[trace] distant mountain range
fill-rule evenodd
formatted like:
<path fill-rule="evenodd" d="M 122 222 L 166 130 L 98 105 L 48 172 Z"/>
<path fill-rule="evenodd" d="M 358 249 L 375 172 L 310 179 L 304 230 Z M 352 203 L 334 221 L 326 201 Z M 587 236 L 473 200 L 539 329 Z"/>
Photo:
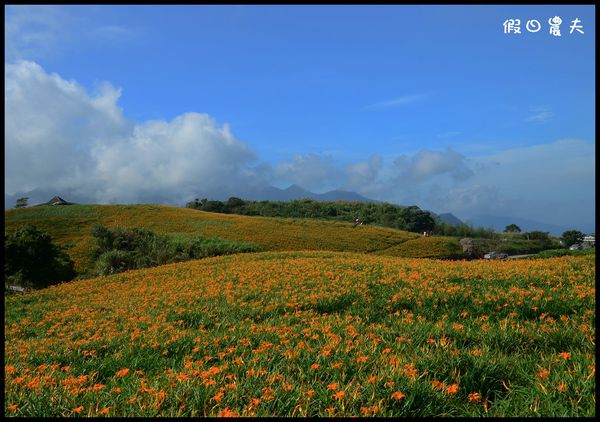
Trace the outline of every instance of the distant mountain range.
<path fill-rule="evenodd" d="M 269 186 L 260 188 L 248 189 L 243 192 L 235 194 L 230 194 L 224 193 L 212 195 L 204 194 L 198 194 L 198 198 L 207 197 L 208 199 L 223 200 L 227 200 L 230 196 L 235 196 L 245 200 L 289 201 L 306 198 L 319 201 L 333 201 L 368 202 L 376 203 L 381 202 L 367 198 L 355 192 L 340 190 L 334 190 L 319 194 L 311 192 L 297 185 L 294 184 L 285 189 Z M 28 205 L 44 204 L 51 198 L 57 195 L 60 195 L 70 201 L 83 204 L 88 203 L 94 203 L 93 199 L 78 195 L 68 191 L 54 192 L 36 189 L 28 192 L 12 195 L 5 195 L 5 209 L 14 208 L 17 199 L 23 197 L 29 197 Z M 168 203 L 157 199 L 154 203 Z"/>
<path fill-rule="evenodd" d="M 450 213 L 441 213 L 443 214 L 438 214 L 439 220 L 446 224 L 453 225 L 460 225 L 464 224 L 464 222 L 452 214 Z"/>
<path fill-rule="evenodd" d="M 537 231 L 548 232 L 554 236 L 560 236 L 564 231 L 571 230 L 581 230 L 581 229 L 544 223 L 538 221 L 514 217 L 501 216 L 483 215 L 476 215 L 467 220 L 468 223 L 475 227 L 493 228 L 496 232 L 502 232 L 509 224 L 516 224 L 524 232 Z"/>
<path fill-rule="evenodd" d="M 511 224 L 516 224 L 524 232 L 538 231 L 547 232 L 554 236 L 561 236 L 564 231 L 571 230 L 579 230 L 587 233 L 586 229 L 579 227 L 569 227 L 550 224 L 532 220 L 515 217 L 484 215 L 477 215 L 463 221 L 450 213 L 443 213 L 438 215 L 439 219 L 444 223 L 451 225 L 469 224 L 473 227 L 491 228 L 498 232 L 503 232 L 506 227 Z"/>
<path fill-rule="evenodd" d="M 242 199 L 251 200 L 286 201 L 301 199 L 310 199 L 320 201 L 333 201 L 370 202 L 374 203 L 381 202 L 367 198 L 355 192 L 339 190 L 334 190 L 319 194 L 311 192 L 297 185 L 294 184 L 285 189 L 282 189 L 271 186 L 264 188 L 246 192 L 240 196 Z"/>

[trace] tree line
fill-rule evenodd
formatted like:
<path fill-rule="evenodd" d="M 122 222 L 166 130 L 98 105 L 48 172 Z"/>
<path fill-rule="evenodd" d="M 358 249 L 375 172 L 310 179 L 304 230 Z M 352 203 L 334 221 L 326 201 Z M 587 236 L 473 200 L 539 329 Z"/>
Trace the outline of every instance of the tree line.
<path fill-rule="evenodd" d="M 352 222 L 358 220 L 364 224 L 370 224 L 398 229 L 417 233 L 430 232 L 437 235 L 492 238 L 495 234 L 493 229 L 475 228 L 466 224 L 456 226 L 443 223 L 434 213 L 421 209 L 417 206 L 401 206 L 388 203 L 377 203 L 338 201 L 318 201 L 310 199 L 301 199 L 289 201 L 268 201 L 244 200 L 237 197 L 230 197 L 227 201 L 196 199 L 187 203 L 186 207 L 205 211 L 230 214 L 271 217 L 310 218 Z"/>

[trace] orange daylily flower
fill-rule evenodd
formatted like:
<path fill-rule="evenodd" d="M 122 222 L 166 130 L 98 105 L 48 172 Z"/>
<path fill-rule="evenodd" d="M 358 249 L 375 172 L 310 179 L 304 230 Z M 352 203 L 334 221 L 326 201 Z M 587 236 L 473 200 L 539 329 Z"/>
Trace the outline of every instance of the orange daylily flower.
<path fill-rule="evenodd" d="M 468 398 L 469 402 L 479 402 L 481 399 L 481 394 L 476 392 L 475 392 L 468 394 Z"/>
<path fill-rule="evenodd" d="M 396 391 L 390 396 L 394 399 L 399 400 L 405 397 L 407 397 L 403 393 Z"/>
<path fill-rule="evenodd" d="M 446 392 L 449 394 L 455 394 L 458 392 L 459 388 L 458 383 L 457 385 L 456 383 L 451 385 L 446 388 Z"/>
<path fill-rule="evenodd" d="M 125 368 L 116 372 L 115 375 L 118 377 L 124 377 L 130 371 L 129 368 Z"/>

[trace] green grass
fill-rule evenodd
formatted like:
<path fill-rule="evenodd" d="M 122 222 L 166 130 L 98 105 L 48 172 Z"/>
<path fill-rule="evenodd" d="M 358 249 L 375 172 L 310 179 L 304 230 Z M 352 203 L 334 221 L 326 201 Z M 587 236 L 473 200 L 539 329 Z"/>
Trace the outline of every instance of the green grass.
<path fill-rule="evenodd" d="M 560 249 L 553 249 L 540 252 L 529 258 L 546 258 L 566 256 L 578 256 L 595 255 L 595 248 L 589 248 L 587 249 L 578 250 Z"/>

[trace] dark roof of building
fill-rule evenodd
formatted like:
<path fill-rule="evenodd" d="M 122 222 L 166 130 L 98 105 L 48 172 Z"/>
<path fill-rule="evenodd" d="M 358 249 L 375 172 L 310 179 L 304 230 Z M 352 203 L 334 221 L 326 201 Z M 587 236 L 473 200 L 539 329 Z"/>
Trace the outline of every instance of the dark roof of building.
<path fill-rule="evenodd" d="M 46 203 L 46 205 L 69 205 L 73 203 L 66 201 L 60 197 L 58 196 L 56 196 Z"/>

